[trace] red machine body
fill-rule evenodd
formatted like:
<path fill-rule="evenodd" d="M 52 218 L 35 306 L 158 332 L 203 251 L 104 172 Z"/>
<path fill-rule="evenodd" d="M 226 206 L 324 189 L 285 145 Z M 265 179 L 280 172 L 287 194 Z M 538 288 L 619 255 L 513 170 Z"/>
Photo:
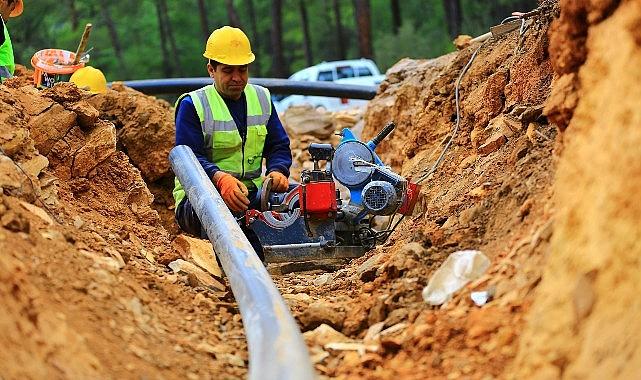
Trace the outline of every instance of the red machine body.
<path fill-rule="evenodd" d="M 325 219 L 335 217 L 337 210 L 336 187 L 334 181 L 324 181 L 322 182 L 313 182 L 300 185 L 298 189 L 299 191 L 299 199 L 301 211 L 304 215 L 308 215 L 316 219 Z"/>

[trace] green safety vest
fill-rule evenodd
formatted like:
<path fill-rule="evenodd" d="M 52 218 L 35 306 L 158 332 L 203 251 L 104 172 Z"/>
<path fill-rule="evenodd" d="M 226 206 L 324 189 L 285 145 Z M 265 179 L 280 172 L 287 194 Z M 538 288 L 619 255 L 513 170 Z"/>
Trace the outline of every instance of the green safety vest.
<path fill-rule="evenodd" d="M 5 37 L 5 41 L 0 47 L 0 78 L 8 78 L 12 76 L 15 70 L 15 66 L 13 50 L 11 41 L 8 30 L 3 22 L 4 29 L 3 32 Z"/>
<path fill-rule="evenodd" d="M 247 106 L 247 133 L 244 145 L 237 127 L 223 99 L 213 84 L 181 96 L 176 103 L 176 110 L 183 97 L 189 95 L 193 102 L 203 130 L 206 155 L 223 171 L 241 180 L 250 190 L 259 188 L 262 184 L 262 159 L 264 146 L 267 133 L 267 124 L 272 111 L 269 90 L 260 86 L 249 84 L 244 89 Z M 176 209 L 185 196 L 185 191 L 176 177 L 173 193 Z"/>

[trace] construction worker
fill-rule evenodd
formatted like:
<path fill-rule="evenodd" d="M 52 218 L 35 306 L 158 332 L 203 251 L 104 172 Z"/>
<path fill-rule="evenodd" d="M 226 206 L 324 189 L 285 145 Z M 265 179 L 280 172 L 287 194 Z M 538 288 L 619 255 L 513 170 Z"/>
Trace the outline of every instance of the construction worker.
<path fill-rule="evenodd" d="M 105 77 L 101 70 L 95 68 L 90 66 L 86 66 L 77 70 L 77 71 L 73 73 L 69 81 L 75 84 L 79 88 L 86 90 L 93 94 L 102 93 L 107 92 L 107 82 Z"/>
<path fill-rule="evenodd" d="M 220 193 L 225 203 L 235 216 L 240 216 L 249 208 L 258 208 L 258 192 L 263 182 L 261 162 L 266 161 L 266 176 L 272 178 L 272 190 L 278 192 L 288 191 L 288 179 L 292 158 L 289 146 L 290 140 L 282 125 L 271 101 L 269 90 L 260 86 L 248 84 L 249 64 L 255 60 L 248 38 L 241 29 L 225 26 L 216 30 L 209 36 L 203 56 L 208 59 L 206 67 L 213 84 L 181 96 L 176 103 L 176 145 L 187 145 L 192 149 L 204 170 Z M 176 220 L 181 229 L 195 236 L 207 237 L 180 183 L 176 178 L 173 194 L 176 204 Z M 246 235 L 258 254 L 262 256 L 262 250 L 256 236 L 241 224 Z"/>
<path fill-rule="evenodd" d="M 5 23 L 9 18 L 21 16 L 24 6 L 22 0 L 0 0 L 0 20 L 3 30 L 0 34 L 0 81 L 6 78 L 12 78 L 15 68 L 13 49 L 9 33 Z"/>

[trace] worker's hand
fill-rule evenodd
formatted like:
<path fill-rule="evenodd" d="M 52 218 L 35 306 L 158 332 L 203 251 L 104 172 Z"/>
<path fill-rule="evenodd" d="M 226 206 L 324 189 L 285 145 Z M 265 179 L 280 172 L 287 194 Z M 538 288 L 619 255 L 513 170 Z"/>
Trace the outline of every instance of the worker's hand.
<path fill-rule="evenodd" d="M 247 197 L 249 193 L 247 187 L 240 181 L 231 175 L 230 174 L 219 171 L 214 176 L 215 185 L 219 191 L 224 201 L 231 211 L 240 212 L 247 210 L 250 203 L 249 199 Z"/>
<path fill-rule="evenodd" d="M 286 192 L 289 187 L 289 182 L 287 177 L 281 173 L 277 171 L 272 171 L 266 176 L 272 178 L 272 186 L 271 190 L 275 192 Z"/>

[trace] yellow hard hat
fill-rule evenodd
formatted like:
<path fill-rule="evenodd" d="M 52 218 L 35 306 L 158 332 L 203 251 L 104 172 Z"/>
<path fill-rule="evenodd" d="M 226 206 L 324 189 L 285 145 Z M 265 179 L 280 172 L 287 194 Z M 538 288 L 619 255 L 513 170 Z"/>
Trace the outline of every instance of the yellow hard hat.
<path fill-rule="evenodd" d="M 70 82 L 76 84 L 76 86 L 82 89 L 85 89 L 94 94 L 98 93 L 102 93 L 106 92 L 107 88 L 107 84 L 106 79 L 104 75 L 100 70 L 90 66 L 86 66 L 74 72 L 70 79 Z"/>
<path fill-rule="evenodd" d="M 242 30 L 228 26 L 225 26 L 212 32 L 207 42 L 205 51 L 203 57 L 225 64 L 235 66 L 247 65 L 255 60 L 255 56 L 251 50 L 250 42 L 248 38 Z"/>
<path fill-rule="evenodd" d="M 23 0 L 18 0 L 16 6 L 15 4 L 14 8 L 10 14 L 10 17 L 16 17 L 20 16 L 23 12 L 24 7 Z"/>

